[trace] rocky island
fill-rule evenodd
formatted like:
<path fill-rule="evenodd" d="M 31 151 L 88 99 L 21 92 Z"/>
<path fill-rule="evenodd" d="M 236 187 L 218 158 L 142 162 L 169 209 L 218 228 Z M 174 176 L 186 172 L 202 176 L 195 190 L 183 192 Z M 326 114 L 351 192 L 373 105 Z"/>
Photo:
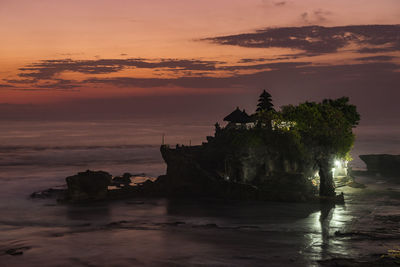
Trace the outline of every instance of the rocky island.
<path fill-rule="evenodd" d="M 352 129 L 358 124 L 359 118 L 355 106 L 348 104 L 348 98 L 342 98 L 335 100 L 325 100 L 320 103 L 308 102 L 295 106 L 290 105 L 282 107 L 281 111 L 275 111 L 270 96 L 265 90 L 260 97 L 256 112 L 251 115 L 238 108 L 223 119 L 228 122 L 225 128 L 216 123 L 214 136 L 208 136 L 206 142 L 199 146 L 177 146 L 173 148 L 163 144 L 161 151 L 163 158 L 167 164 L 167 172 L 164 178 L 169 193 L 184 195 L 200 195 L 239 199 L 276 200 L 281 201 L 302 201 L 315 199 L 319 191 L 319 199 L 327 199 L 340 200 L 342 196 L 336 196 L 335 192 L 334 177 L 338 178 L 347 176 L 346 168 L 349 157 L 349 152 L 354 140 Z"/>
<path fill-rule="evenodd" d="M 378 154 L 371 154 L 367 155 L 360 155 L 361 161 L 362 159 L 365 163 L 367 167 L 367 171 L 371 174 L 380 174 L 385 176 L 398 177 L 400 174 L 400 155 Z"/>
<path fill-rule="evenodd" d="M 213 197 L 229 199 L 295 201 L 320 200 L 343 201 L 343 195 L 336 195 L 334 179 L 342 178 L 347 176 L 346 170 L 349 153 L 354 141 L 352 130 L 358 123 L 359 117 L 355 106 L 348 103 L 349 99 L 345 97 L 334 100 L 325 100 L 319 103 L 307 102 L 295 106 L 291 105 L 284 106 L 278 111 L 274 109 L 270 94 L 264 90 L 260 97 L 256 112 L 250 115 L 238 108 L 223 119 L 228 123 L 223 128 L 216 122 L 214 136 L 207 136 L 207 142 L 197 146 L 184 146 L 177 145 L 173 148 L 165 144 L 161 145 L 160 150 L 163 158 L 167 165 L 167 173 L 154 180 L 148 180 L 139 184 L 131 184 L 130 175 L 126 174 L 121 177 L 114 177 L 103 171 L 94 172 L 89 170 L 66 178 L 68 189 L 55 191 L 60 195 L 64 194 L 64 200 L 75 202 L 143 196 L 173 197 L 177 196 L 194 197 Z M 39 193 L 34 193 L 33 196 L 44 196 Z"/>

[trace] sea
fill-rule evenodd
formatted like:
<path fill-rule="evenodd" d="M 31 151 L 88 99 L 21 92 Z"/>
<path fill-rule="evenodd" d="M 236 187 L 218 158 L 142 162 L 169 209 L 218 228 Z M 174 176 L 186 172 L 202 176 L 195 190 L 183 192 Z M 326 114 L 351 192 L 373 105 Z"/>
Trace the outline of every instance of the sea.
<path fill-rule="evenodd" d="M 33 199 L 29 197 L 32 192 L 65 186 L 65 178 L 85 170 L 104 170 L 115 176 L 126 172 L 154 177 L 165 174 L 166 168 L 159 151 L 162 142 L 169 144 L 198 145 L 214 132 L 213 122 L 207 121 L 142 119 L 65 121 L 10 121 L 4 120 L 0 122 L 0 266 L 318 266 L 318 261 L 335 257 L 371 256 L 377 250 L 381 253 L 395 245 L 390 242 L 366 246 L 335 237 L 335 232 L 366 223 L 360 219 L 373 215 L 397 213 L 398 198 L 393 199 L 384 194 L 389 187 L 392 193 L 399 191 L 399 185 L 378 177 L 374 179 L 360 177 L 369 187 L 382 193 L 368 199 L 362 198 L 356 189 L 345 192 L 349 198 L 348 204 L 326 209 L 317 204 L 264 202 L 242 202 L 215 200 L 151 199 L 135 199 L 77 205 L 58 203 L 53 199 Z M 400 154 L 400 125 L 360 125 L 355 131 L 357 137 L 352 153 L 353 161 L 349 164 L 355 169 L 364 170 L 365 166 L 357 155 L 363 154 Z"/>

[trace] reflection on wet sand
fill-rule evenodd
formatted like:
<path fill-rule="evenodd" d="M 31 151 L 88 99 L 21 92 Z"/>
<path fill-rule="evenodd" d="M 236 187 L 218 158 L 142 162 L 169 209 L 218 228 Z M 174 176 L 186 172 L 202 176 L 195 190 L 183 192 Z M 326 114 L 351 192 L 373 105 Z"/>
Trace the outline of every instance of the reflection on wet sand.
<path fill-rule="evenodd" d="M 43 254 L 50 261 L 62 266 L 79 264 L 100 266 L 111 259 L 118 266 L 140 265 L 161 266 L 215 265 L 220 266 L 265 266 L 266 262 L 270 266 L 318 266 L 320 260 L 328 261 L 334 258 L 379 257 L 389 249 L 397 248 L 400 237 L 398 226 L 398 208 L 400 193 L 391 189 L 389 193 L 381 188 L 376 192 L 371 184 L 367 189 L 345 189 L 346 205 L 330 205 L 315 203 L 243 202 L 218 200 L 158 199 L 136 199 L 106 203 L 98 203 L 84 206 L 64 205 L 46 205 L 48 200 L 29 202 L 31 212 L 22 214 L 19 221 L 4 220 L 0 228 L 3 251 L 11 248 L 30 247 L 23 254 L 24 264 L 33 265 L 43 260 Z M 8 255 L 0 255 L 0 262 L 11 265 L 20 263 L 20 258 Z M 394 188 L 393 184 L 387 187 Z"/>
<path fill-rule="evenodd" d="M 333 207 L 329 205 L 325 205 L 321 206 L 320 216 L 319 218 L 321 230 L 321 258 L 325 258 L 328 254 L 329 253 L 330 241 L 330 225 L 333 215 L 334 211 L 334 207 Z"/>

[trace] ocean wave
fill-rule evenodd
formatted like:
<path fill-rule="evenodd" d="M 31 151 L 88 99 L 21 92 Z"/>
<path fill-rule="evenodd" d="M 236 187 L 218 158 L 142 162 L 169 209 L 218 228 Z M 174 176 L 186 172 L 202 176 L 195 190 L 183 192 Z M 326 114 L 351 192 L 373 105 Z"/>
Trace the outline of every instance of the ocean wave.
<path fill-rule="evenodd" d="M 154 148 L 159 147 L 159 145 L 149 144 L 131 144 L 129 145 L 100 145 L 82 146 L 77 145 L 55 146 L 34 146 L 30 145 L 24 146 L 0 146 L 0 153 L 5 152 L 9 152 L 23 150 L 39 151 L 50 150 L 84 150 L 107 149 L 123 149 L 146 148 Z"/>
<path fill-rule="evenodd" d="M 62 162 L 57 162 L 49 160 L 43 161 L 20 161 L 14 162 L 0 161 L 0 166 L 3 167 L 10 166 L 8 167 L 27 166 L 41 166 L 46 165 L 54 167 L 69 166 L 73 167 L 74 166 L 78 167 L 87 166 L 91 164 L 117 165 L 126 165 L 149 164 L 155 164 L 162 163 L 162 161 L 158 159 L 152 158 L 136 158 L 134 159 L 119 159 L 115 160 L 101 159 L 81 160 L 77 161 L 70 161 L 66 160 Z"/>
<path fill-rule="evenodd" d="M 65 167 L 110 166 L 155 164 L 160 164 L 162 161 L 158 146 L 144 144 L 136 145 L 107 145 L 75 146 L 0 146 L 0 167 L 50 167 Z"/>

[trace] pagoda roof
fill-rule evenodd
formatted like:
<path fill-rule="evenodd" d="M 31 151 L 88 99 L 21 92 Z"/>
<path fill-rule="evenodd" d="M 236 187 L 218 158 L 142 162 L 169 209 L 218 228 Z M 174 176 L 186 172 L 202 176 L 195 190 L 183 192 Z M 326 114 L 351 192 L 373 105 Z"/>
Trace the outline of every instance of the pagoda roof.
<path fill-rule="evenodd" d="M 233 112 L 226 116 L 223 120 L 226 121 L 234 123 L 246 123 L 251 122 L 251 117 L 244 111 L 246 110 L 241 111 L 238 106 Z"/>

